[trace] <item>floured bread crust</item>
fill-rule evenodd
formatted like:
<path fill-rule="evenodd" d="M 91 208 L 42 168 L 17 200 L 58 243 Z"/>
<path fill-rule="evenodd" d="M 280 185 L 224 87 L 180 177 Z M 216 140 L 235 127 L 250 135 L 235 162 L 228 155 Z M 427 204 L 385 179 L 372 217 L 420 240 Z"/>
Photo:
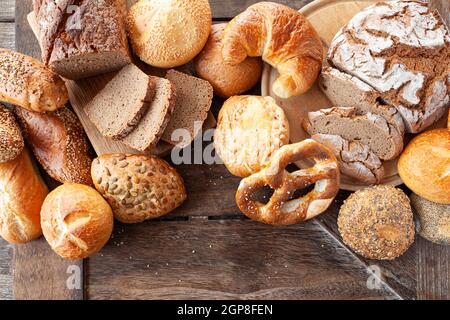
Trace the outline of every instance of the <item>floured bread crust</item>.
<path fill-rule="evenodd" d="M 289 123 L 282 109 L 278 106 L 273 98 L 269 97 L 245 96 L 236 96 L 227 100 L 224 104 L 219 114 L 217 129 L 214 138 L 215 149 L 229 171 L 236 176 L 245 177 L 261 170 L 262 167 L 268 163 L 274 152 L 289 142 Z"/>
<path fill-rule="evenodd" d="M 356 15 L 333 39 L 328 55 L 329 62 L 337 68 L 357 78 L 376 89 L 384 100 L 397 107 L 405 120 L 406 128 L 409 132 L 418 132 L 430 125 L 443 115 L 449 102 L 450 82 L 450 41 L 448 29 L 437 11 L 430 10 L 425 3 L 414 1 L 397 1 L 393 2 L 381 2 L 367 8 Z"/>

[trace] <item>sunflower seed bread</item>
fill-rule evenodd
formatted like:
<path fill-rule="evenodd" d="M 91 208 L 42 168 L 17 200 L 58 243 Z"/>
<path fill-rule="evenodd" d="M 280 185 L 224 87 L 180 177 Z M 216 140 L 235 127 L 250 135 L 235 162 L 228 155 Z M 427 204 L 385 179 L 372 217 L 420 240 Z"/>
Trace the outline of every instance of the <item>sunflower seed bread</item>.
<path fill-rule="evenodd" d="M 24 142 L 22 134 L 19 126 L 12 112 L 7 109 L 4 105 L 0 104 L 0 163 L 8 162 L 16 158 L 21 154 L 24 147 Z"/>
<path fill-rule="evenodd" d="M 142 117 L 147 111 L 154 98 L 156 84 L 154 78 L 147 75 L 134 65 L 128 65 L 119 72 L 114 77 L 89 103 L 84 109 L 89 118 L 103 136 L 117 140 L 124 138 L 137 126 Z"/>
<path fill-rule="evenodd" d="M 407 131 L 413 133 L 422 131 L 440 118 L 445 112 L 449 103 L 450 81 L 450 42 L 449 31 L 438 11 L 429 9 L 426 3 L 418 1 L 387 1 L 380 2 L 365 9 L 353 17 L 347 25 L 340 30 L 331 43 L 328 55 L 328 60 L 331 65 L 339 70 L 357 78 L 376 90 L 382 99 L 397 109 L 403 117 Z"/>
<path fill-rule="evenodd" d="M 182 177 L 168 163 L 161 159 L 153 156 L 117 154 L 107 154 L 97 158 L 92 162 L 91 173 L 95 187 L 102 195 L 112 207 L 115 218 L 124 223 L 137 223 L 145 220 L 157 218 L 171 212 L 183 203 L 187 196 Z"/>
<path fill-rule="evenodd" d="M 341 172 L 346 175 L 360 181 L 370 185 L 380 183 L 384 177 L 384 169 L 383 164 L 379 157 L 372 152 L 368 146 L 356 141 L 348 141 L 337 135 L 315 134 L 311 138 L 332 150 L 338 160 Z"/>
<path fill-rule="evenodd" d="M 55 72 L 66 78 L 75 80 L 118 70 L 131 62 L 130 53 L 125 28 L 125 20 L 126 4 L 124 0 L 33 0 L 34 11 L 39 31 L 38 37 L 42 53 L 42 60 Z"/>
<path fill-rule="evenodd" d="M 356 141 L 368 146 L 381 160 L 390 160 L 395 158 L 403 151 L 403 136 L 398 133 L 398 129 L 396 129 L 381 116 L 369 112 L 364 115 L 358 115 L 355 108 L 343 108 L 334 107 L 313 112 L 309 112 L 303 123 L 303 127 L 310 135 L 319 134 L 324 134 L 337 135 L 349 141 Z"/>

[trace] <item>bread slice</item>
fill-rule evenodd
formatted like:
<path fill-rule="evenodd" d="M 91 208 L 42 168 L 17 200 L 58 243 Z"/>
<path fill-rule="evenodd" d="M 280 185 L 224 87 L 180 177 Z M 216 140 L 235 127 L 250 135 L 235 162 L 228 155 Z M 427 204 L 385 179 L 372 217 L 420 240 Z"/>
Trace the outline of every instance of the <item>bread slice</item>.
<path fill-rule="evenodd" d="M 85 108 L 85 112 L 103 136 L 117 140 L 125 137 L 136 127 L 142 116 L 148 109 L 153 99 L 155 91 L 155 83 L 154 78 L 147 75 L 134 65 L 128 65 L 121 70 L 92 100 Z"/>
<path fill-rule="evenodd" d="M 317 134 L 310 137 L 314 140 L 326 146 L 331 150 L 332 150 L 339 162 L 340 169 L 342 173 L 359 181 L 369 184 L 376 184 L 380 183 L 384 176 L 384 168 L 379 157 L 372 152 L 368 146 L 356 141 L 350 142 L 337 135 Z"/>
<path fill-rule="evenodd" d="M 333 106 L 340 107 L 348 107 L 356 109 L 357 114 L 362 115 L 369 112 L 383 116 L 394 128 L 398 130 L 399 134 L 403 135 L 405 131 L 405 126 L 402 117 L 397 109 L 393 106 L 381 104 L 382 100 L 379 93 L 373 88 L 358 78 L 340 71 L 338 69 L 330 67 L 324 67 L 322 71 L 319 83 L 321 89 L 327 96 Z"/>
<path fill-rule="evenodd" d="M 130 147 L 143 152 L 148 152 L 157 144 L 169 121 L 175 106 L 176 97 L 176 93 L 174 85 L 169 80 L 162 78 L 151 76 L 156 85 L 155 88 L 155 95 L 153 100 L 149 107 L 148 111 L 145 113 L 137 126 L 129 135 L 122 139 L 122 142 Z"/>
<path fill-rule="evenodd" d="M 324 109 L 314 112 L 309 112 L 303 123 L 304 128 L 310 135 L 319 134 L 326 134 L 337 135 L 349 141 L 356 141 L 366 145 L 381 159 L 386 160 L 390 160 L 395 158 L 400 154 L 403 149 L 403 136 L 399 135 L 398 131 L 382 117 L 370 112 L 364 115 L 357 115 L 355 108 L 336 108 Z"/>
<path fill-rule="evenodd" d="M 162 140 L 180 147 L 183 147 L 190 144 L 201 130 L 203 123 L 207 117 L 212 102 L 213 94 L 213 88 L 207 81 L 173 70 L 169 70 L 166 75 L 166 79 L 170 80 L 176 87 L 177 97 L 173 114 L 162 136 Z M 186 132 L 176 132 L 173 138 L 172 135 L 176 129 L 184 129 Z M 185 135 L 189 132 L 189 136 Z M 177 140 L 179 137 L 180 141 Z"/>

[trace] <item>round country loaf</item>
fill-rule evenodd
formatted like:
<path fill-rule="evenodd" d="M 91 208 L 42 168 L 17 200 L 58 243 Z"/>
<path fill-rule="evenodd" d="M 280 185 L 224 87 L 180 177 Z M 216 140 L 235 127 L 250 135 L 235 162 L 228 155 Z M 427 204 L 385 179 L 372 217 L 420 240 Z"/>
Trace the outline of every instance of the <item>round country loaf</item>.
<path fill-rule="evenodd" d="M 92 164 L 91 172 L 95 187 L 99 191 L 112 207 L 115 218 L 124 223 L 136 223 L 162 216 L 172 211 L 182 204 L 187 196 L 182 177 L 178 174 L 176 170 L 163 160 L 153 156 L 120 154 L 110 154 L 108 155 L 103 155 L 94 160 Z"/>
<path fill-rule="evenodd" d="M 95 189 L 81 184 L 66 183 L 53 190 L 46 198 L 41 209 L 41 223 L 44 236 L 51 247 L 57 254 L 66 259 L 73 260 L 83 259 L 99 251 L 106 243 L 110 238 L 113 228 L 113 216 L 111 208 L 108 204 Z"/>
<path fill-rule="evenodd" d="M 344 242 L 357 253 L 369 259 L 388 260 L 394 259 L 402 255 L 410 246 L 413 242 L 415 233 L 414 229 L 413 214 L 408 197 L 399 189 L 386 185 L 380 185 L 355 192 L 345 201 L 340 210 L 338 218 L 338 224 L 339 230 Z"/>
<path fill-rule="evenodd" d="M 219 113 L 217 127 L 214 138 L 215 149 L 229 171 L 234 175 L 241 177 L 246 177 L 261 170 L 270 160 L 274 153 L 284 145 L 289 143 L 289 124 L 283 110 L 278 106 L 273 98 L 269 97 L 245 96 L 235 96 L 228 99 L 224 104 Z"/>
<path fill-rule="evenodd" d="M 137 55 L 145 62 L 150 65 L 161 68 L 171 68 L 183 65 L 193 59 L 203 48 L 209 36 L 212 22 L 212 15 L 210 6 L 208 0 L 176 0 L 168 1 L 146 0 L 141 0 L 130 8 L 127 18 L 127 30 L 133 47 Z"/>
<path fill-rule="evenodd" d="M 222 56 L 222 34 L 226 24 L 213 24 L 211 34 L 203 50 L 195 59 L 194 64 L 195 70 L 198 76 L 210 82 L 213 87 L 216 94 L 224 98 L 226 98 L 244 93 L 253 87 L 260 79 L 262 71 L 262 60 L 259 58 L 248 58 L 236 65 L 230 65 L 225 63 Z"/>

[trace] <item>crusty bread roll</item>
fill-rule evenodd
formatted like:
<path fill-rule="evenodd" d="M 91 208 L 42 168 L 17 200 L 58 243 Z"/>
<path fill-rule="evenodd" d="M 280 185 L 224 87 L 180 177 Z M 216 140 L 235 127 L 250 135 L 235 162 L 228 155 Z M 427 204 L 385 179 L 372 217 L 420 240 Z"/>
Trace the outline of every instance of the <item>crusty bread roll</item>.
<path fill-rule="evenodd" d="M 30 110 L 39 112 L 52 111 L 63 107 L 68 100 L 68 92 L 62 79 L 55 73 L 54 73 L 39 61 L 31 57 L 6 49 L 0 48 L 0 101 L 17 105 Z"/>
<path fill-rule="evenodd" d="M 8 162 L 14 159 L 20 155 L 24 147 L 24 142 L 23 137 L 18 124 L 15 119 L 14 115 L 4 106 L 0 103 L 0 163 Z"/>
<path fill-rule="evenodd" d="M 47 188 L 33 164 L 26 149 L 24 149 L 20 155 L 14 160 L 0 164 L 0 235 L 7 241 L 11 243 L 22 244 L 38 238 L 42 234 L 40 220 L 40 212 L 42 204 L 48 193 Z"/>
<path fill-rule="evenodd" d="M 208 0 L 173 0 L 169 1 L 147 0 L 141 0 L 129 9 L 127 20 L 127 30 L 134 50 L 139 57 L 145 62 L 150 65 L 161 68 L 171 68 L 183 65 L 191 60 L 201 51 L 205 44 L 210 33 L 212 21 L 212 14 Z"/>
<path fill-rule="evenodd" d="M 216 94 L 224 98 L 242 94 L 252 88 L 260 79 L 262 71 L 262 60 L 259 58 L 248 58 L 236 65 L 230 65 L 225 63 L 222 56 L 222 35 L 227 23 L 223 23 L 213 25 L 210 37 L 201 53 L 195 58 L 194 63 L 195 70 L 198 76 L 210 82 L 213 87 Z"/>
<path fill-rule="evenodd" d="M 234 175 L 241 177 L 246 177 L 262 170 L 269 162 L 274 153 L 284 145 L 289 143 L 289 123 L 283 109 L 277 105 L 276 101 L 271 97 L 249 96 L 235 96 L 228 99 L 224 104 L 219 114 L 217 126 L 214 137 L 214 143 L 215 149 L 218 155 L 223 161 L 228 170 Z"/>
<path fill-rule="evenodd" d="M 66 183 L 53 190 L 46 198 L 41 210 L 41 221 L 43 234 L 50 245 L 55 252 L 62 257 L 71 260 L 83 259 L 99 251 L 106 243 L 110 238 L 113 228 L 113 216 L 111 208 L 108 204 L 95 189 L 81 184 Z"/>
<path fill-rule="evenodd" d="M 443 204 L 450 204 L 450 129 L 437 129 L 425 132 L 415 137 L 404 150 L 398 161 L 398 168 L 399 174 L 405 184 L 416 194 L 430 201 Z"/>
<path fill-rule="evenodd" d="M 302 94 L 312 87 L 320 72 L 323 58 L 323 49 L 320 38 L 310 22 L 299 12 L 286 6 L 271 2 L 261 2 L 251 6 L 245 11 L 233 19 L 227 26 L 223 35 L 223 47 L 222 52 L 225 62 L 233 65 L 238 64 L 245 60 L 248 56 L 252 57 L 261 56 L 263 60 L 278 70 L 280 75 L 274 83 L 272 88 L 275 94 L 281 98 L 287 98 Z"/>
<path fill-rule="evenodd" d="M 90 167 L 92 159 L 89 153 L 89 148 L 88 141 L 81 123 L 75 113 L 66 107 L 53 112 L 39 113 L 16 107 L 14 111 L 23 130 L 24 135 L 29 145 L 37 159 L 49 175 L 54 179 L 62 183 L 67 182 L 79 183 L 88 185 L 92 185 L 92 180 L 90 174 Z"/>

